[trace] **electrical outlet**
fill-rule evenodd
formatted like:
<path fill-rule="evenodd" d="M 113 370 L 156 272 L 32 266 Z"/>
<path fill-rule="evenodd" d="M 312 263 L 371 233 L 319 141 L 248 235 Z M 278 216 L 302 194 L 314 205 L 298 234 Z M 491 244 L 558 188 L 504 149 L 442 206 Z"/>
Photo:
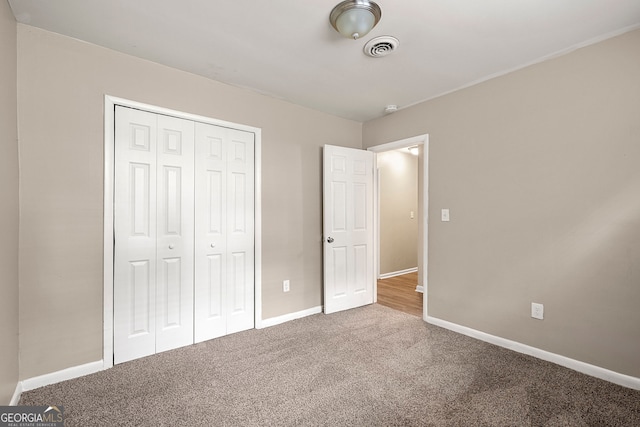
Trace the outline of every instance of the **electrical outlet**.
<path fill-rule="evenodd" d="M 537 319 L 543 320 L 544 316 L 544 308 L 543 304 L 531 302 L 531 317 Z"/>
<path fill-rule="evenodd" d="M 283 281 L 283 292 L 289 292 L 290 290 L 290 281 L 288 279 Z"/>

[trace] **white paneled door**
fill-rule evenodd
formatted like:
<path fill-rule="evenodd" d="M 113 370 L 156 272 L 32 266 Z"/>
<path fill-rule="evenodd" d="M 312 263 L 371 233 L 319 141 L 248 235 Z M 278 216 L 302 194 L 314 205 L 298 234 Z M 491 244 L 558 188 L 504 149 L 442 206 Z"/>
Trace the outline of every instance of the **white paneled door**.
<path fill-rule="evenodd" d="M 156 286 L 156 352 L 161 352 L 193 343 L 193 302 L 194 282 L 193 273 L 194 251 L 194 229 L 193 225 L 194 211 L 194 172 L 193 168 L 194 150 L 193 144 L 194 134 L 194 122 L 161 115 L 157 115 L 158 124 L 156 189 L 157 193 L 157 224 L 156 257 L 157 261 Z"/>
<path fill-rule="evenodd" d="M 253 251 L 254 243 L 253 166 L 254 134 L 138 110 L 116 105 L 115 120 L 114 294 L 114 364 L 254 327 L 254 270 Z"/>
<path fill-rule="evenodd" d="M 373 153 L 368 151 L 325 145 L 324 150 L 323 206 L 324 260 L 324 310 L 327 314 L 373 303 L 374 277 L 374 254 L 373 249 L 374 235 L 373 212 L 374 205 L 373 194 L 374 185 L 373 176 Z"/>
<path fill-rule="evenodd" d="M 196 142 L 195 183 L 196 203 L 195 297 L 195 342 L 201 341 L 252 328 L 254 324 L 254 133 L 200 123 L 196 123 Z"/>
<path fill-rule="evenodd" d="M 118 363 L 155 353 L 156 327 L 156 273 L 157 269 L 156 250 L 157 223 L 156 204 L 156 178 L 157 160 L 156 156 L 157 120 L 155 115 L 129 109 L 116 108 L 115 188 L 114 227 L 115 250 L 114 255 L 114 362 Z"/>

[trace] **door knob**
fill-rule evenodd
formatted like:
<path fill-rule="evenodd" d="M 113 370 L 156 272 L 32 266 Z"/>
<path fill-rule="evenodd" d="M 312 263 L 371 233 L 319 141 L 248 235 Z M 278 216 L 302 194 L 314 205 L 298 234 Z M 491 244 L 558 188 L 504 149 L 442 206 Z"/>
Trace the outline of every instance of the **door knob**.
<path fill-rule="evenodd" d="M 327 240 L 328 243 L 333 243 L 334 241 L 335 240 L 331 237 L 328 237 Z"/>
<path fill-rule="evenodd" d="M 173 244 L 171 244 L 167 247 L 169 247 L 169 249 L 174 249 L 175 245 Z"/>
<path fill-rule="evenodd" d="M 215 248 L 216 244 L 215 243 L 211 243 L 210 246 L 211 248 Z"/>

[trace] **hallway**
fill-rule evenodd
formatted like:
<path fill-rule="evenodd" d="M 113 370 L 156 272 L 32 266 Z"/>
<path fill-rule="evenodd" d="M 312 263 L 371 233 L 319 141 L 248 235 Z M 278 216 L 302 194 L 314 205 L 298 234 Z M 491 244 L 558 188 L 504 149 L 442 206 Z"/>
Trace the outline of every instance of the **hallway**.
<path fill-rule="evenodd" d="M 406 274 L 385 279 L 379 279 L 377 282 L 378 287 L 377 292 L 378 298 L 377 303 L 415 316 L 422 317 L 423 309 L 423 294 L 416 291 L 418 276 L 416 272 Z"/>

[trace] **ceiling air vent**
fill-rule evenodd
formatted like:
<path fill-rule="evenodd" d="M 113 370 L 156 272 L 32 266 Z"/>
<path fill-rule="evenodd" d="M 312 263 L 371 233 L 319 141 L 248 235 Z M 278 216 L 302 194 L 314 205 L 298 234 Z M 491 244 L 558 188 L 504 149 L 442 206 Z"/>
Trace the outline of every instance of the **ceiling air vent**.
<path fill-rule="evenodd" d="M 399 40 L 393 37 L 389 36 L 382 36 L 371 39 L 369 42 L 367 42 L 364 48 L 364 52 L 369 56 L 376 58 L 385 56 L 391 53 L 396 50 L 399 44 Z"/>

